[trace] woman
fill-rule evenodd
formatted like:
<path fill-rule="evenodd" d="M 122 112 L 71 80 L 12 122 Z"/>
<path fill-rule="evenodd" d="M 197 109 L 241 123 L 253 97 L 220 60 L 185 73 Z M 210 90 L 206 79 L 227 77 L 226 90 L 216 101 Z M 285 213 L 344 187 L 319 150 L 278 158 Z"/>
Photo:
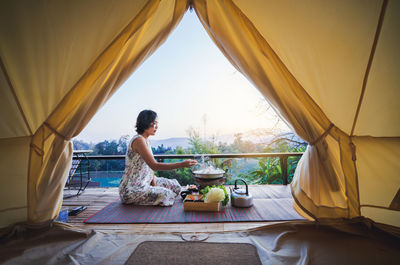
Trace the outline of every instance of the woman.
<path fill-rule="evenodd" d="M 194 160 L 188 160 L 177 163 L 160 163 L 155 160 L 153 156 L 150 143 L 148 137 L 155 134 L 158 128 L 157 113 L 151 110 L 143 110 L 138 114 L 136 125 L 136 130 L 138 134 L 133 137 L 128 147 L 126 155 L 126 166 L 119 188 L 119 192 L 122 203 L 126 204 L 149 205 L 171 206 L 174 202 L 175 198 L 181 192 L 181 187 L 176 179 L 168 179 L 154 176 L 154 170 L 171 170 L 179 168 L 195 166 L 198 162 Z"/>

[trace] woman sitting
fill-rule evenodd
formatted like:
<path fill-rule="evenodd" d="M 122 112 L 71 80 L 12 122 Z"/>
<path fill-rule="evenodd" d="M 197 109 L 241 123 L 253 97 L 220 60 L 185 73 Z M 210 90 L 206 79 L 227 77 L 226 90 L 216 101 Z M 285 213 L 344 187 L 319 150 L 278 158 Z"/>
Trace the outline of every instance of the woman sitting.
<path fill-rule="evenodd" d="M 181 187 L 176 179 L 168 179 L 154 176 L 154 170 L 172 170 L 174 169 L 193 166 L 197 164 L 197 160 L 188 160 L 177 163 L 162 163 L 158 162 L 154 159 L 150 143 L 148 137 L 155 134 L 158 128 L 157 113 L 151 110 L 143 110 L 138 114 L 136 125 L 136 130 L 138 134 L 133 137 L 128 147 L 126 155 L 126 166 L 119 188 L 119 193 L 122 203 L 126 204 L 172 206 L 175 198 L 181 192 Z"/>

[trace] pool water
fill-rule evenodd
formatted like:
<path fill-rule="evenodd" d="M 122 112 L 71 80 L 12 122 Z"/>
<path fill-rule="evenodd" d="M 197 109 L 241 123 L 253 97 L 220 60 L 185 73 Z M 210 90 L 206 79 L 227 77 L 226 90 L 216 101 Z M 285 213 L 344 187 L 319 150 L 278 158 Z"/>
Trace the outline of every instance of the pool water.
<path fill-rule="evenodd" d="M 121 179 L 121 177 L 95 177 L 90 179 L 94 182 L 98 182 L 100 183 L 100 187 L 118 187 L 120 183 Z"/>

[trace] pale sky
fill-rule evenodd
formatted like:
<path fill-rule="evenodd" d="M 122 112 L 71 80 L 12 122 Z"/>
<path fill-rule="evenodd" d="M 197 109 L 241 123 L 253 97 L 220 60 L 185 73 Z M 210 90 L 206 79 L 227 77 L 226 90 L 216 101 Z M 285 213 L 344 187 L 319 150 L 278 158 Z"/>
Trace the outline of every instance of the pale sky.
<path fill-rule="evenodd" d="M 187 131 L 189 127 L 195 128 L 204 134 L 204 117 L 206 117 L 206 123 L 205 130 L 206 136 L 230 134 L 262 128 L 269 129 L 277 119 L 272 110 L 263 111 L 268 105 L 263 103 L 263 97 L 253 85 L 240 73 L 233 67 L 211 40 L 202 26 L 194 12 L 187 12 L 181 22 L 154 54 L 142 64 L 97 113 L 83 131 L 75 138 L 89 142 L 117 139 L 122 135 L 134 135 L 136 117 L 142 109 L 152 109 L 158 113 L 159 121 L 159 129 L 153 139 L 164 139 L 174 137 L 187 137 Z"/>

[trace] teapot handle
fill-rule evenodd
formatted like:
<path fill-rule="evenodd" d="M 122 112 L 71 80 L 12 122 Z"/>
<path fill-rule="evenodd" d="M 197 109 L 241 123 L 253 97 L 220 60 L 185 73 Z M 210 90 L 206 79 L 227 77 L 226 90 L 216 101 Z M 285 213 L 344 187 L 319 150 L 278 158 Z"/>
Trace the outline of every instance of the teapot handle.
<path fill-rule="evenodd" d="M 246 182 L 242 179 L 236 179 L 235 181 L 235 185 L 234 190 L 237 189 L 237 183 L 238 181 L 242 181 L 245 185 L 246 189 L 246 193 L 247 197 L 249 194 L 248 190 L 248 186 Z"/>

